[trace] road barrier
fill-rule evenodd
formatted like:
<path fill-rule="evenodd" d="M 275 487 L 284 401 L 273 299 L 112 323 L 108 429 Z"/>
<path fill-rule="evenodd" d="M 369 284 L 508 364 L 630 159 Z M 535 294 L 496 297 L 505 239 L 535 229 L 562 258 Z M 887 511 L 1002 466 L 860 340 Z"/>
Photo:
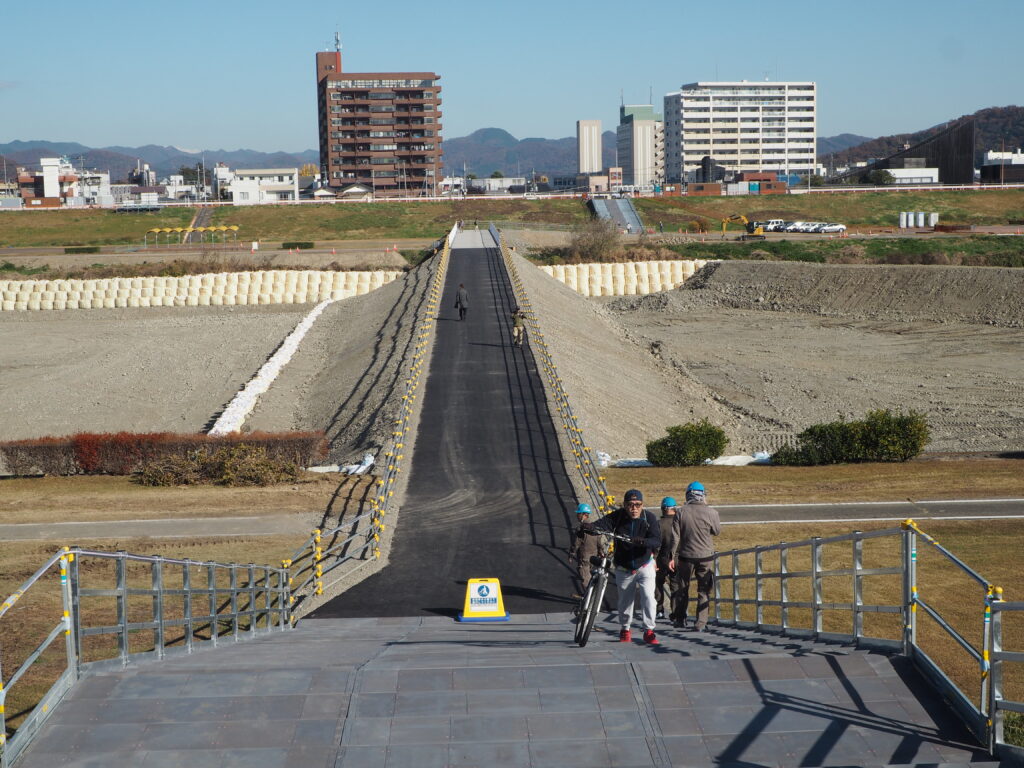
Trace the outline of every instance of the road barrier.
<path fill-rule="evenodd" d="M 314 596 L 318 596 L 368 563 L 381 558 L 380 541 L 385 528 L 384 518 L 393 505 L 393 497 L 399 476 L 407 463 L 406 455 L 413 439 L 410 432 L 422 376 L 432 344 L 452 242 L 458 230 L 456 225 L 449 233 L 438 256 L 430 286 L 424 315 L 418 319 L 414 334 L 416 341 L 414 352 L 402 376 L 405 384 L 400 415 L 394 424 L 390 440 L 383 450 L 383 461 L 378 459 L 377 464 L 384 471 L 375 481 L 373 497 L 369 498 L 367 511 L 330 529 L 314 529 L 305 543 L 282 565 L 289 570 L 293 618 L 299 605 Z"/>
<path fill-rule="evenodd" d="M 271 270 L 265 271 L 191 275 L 178 277 L 146 277 L 58 280 L 0 280 L 0 311 L 52 310 L 176 306 L 220 306 L 310 303 L 347 298 L 367 293 L 400 277 L 401 271 L 360 271 Z"/>
<path fill-rule="evenodd" d="M 715 554 L 713 623 L 780 635 L 848 644 L 898 653 L 910 659 L 916 668 L 948 702 L 983 745 L 997 756 L 1010 751 L 1024 758 L 1024 730 L 1016 725 L 1018 742 L 1008 744 L 1004 732 L 1007 712 L 1018 719 L 1024 712 L 1024 703 L 1004 698 L 1005 664 L 1024 664 L 1024 654 L 1003 649 L 1002 619 L 1007 613 L 1017 612 L 1017 629 L 1024 618 L 1024 602 L 1002 602 L 1002 589 L 990 583 L 909 519 L 897 528 L 781 543 Z M 936 637 L 966 653 L 979 674 L 970 682 L 961 675 L 945 669 L 923 646 L 937 647 Z M 937 556 L 927 564 L 944 585 L 930 593 L 918 578 L 921 545 Z M 972 624 L 967 628 L 955 628 L 956 621 L 937 607 L 942 599 L 971 607 Z M 882 580 L 898 580 L 899 588 L 888 590 L 899 597 L 883 602 Z M 923 616 L 928 623 L 925 643 L 919 638 L 918 629 Z M 951 583 L 959 584 L 955 598 L 948 593 Z M 972 681 L 975 693 L 966 691 Z"/>
<path fill-rule="evenodd" d="M 595 461 L 593 452 L 586 442 L 581 428 L 557 373 L 557 367 L 550 353 L 538 320 L 522 282 L 511 252 L 497 227 L 491 224 L 490 231 L 499 248 L 518 305 L 524 312 L 530 331 L 527 335 L 529 345 L 544 376 L 546 388 L 558 414 L 563 434 L 573 455 L 573 464 L 576 474 L 569 473 L 575 485 L 599 516 L 606 514 L 614 504 L 614 497 L 608 494 L 605 479 Z"/>
<path fill-rule="evenodd" d="M 102 670 L 123 668 L 147 658 L 156 660 L 291 628 L 287 569 L 249 564 L 206 562 L 65 547 L 46 562 L 0 606 L 0 621 L 6 622 L 4 661 L 21 660 L 14 672 L 3 676 L 0 692 L 0 764 L 6 768 L 15 761 L 68 690 L 81 679 Z M 11 696 L 24 676 L 26 686 L 38 689 L 55 680 L 37 702 Z M 13 699 L 19 716 L 24 716 L 9 739 L 7 705 Z M 35 647 L 28 634 L 25 626 L 40 626 L 46 637 Z M 31 620 L 11 614 L 13 606 L 35 608 Z"/>

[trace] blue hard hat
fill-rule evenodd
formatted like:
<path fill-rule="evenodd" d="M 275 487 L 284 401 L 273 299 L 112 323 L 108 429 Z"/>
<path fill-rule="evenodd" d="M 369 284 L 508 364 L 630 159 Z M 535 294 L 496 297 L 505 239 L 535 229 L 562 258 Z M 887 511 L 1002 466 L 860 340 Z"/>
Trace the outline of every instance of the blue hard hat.
<path fill-rule="evenodd" d="M 678 506 L 676 500 L 672 497 L 664 497 L 661 502 L 661 507 L 665 508 Z"/>
<path fill-rule="evenodd" d="M 686 491 L 699 491 L 703 492 L 705 489 L 703 485 L 699 482 L 694 482 L 690 483 L 687 487 Z"/>
<path fill-rule="evenodd" d="M 590 505 L 586 503 L 580 503 L 576 509 L 576 515 L 592 514 L 592 509 Z"/>

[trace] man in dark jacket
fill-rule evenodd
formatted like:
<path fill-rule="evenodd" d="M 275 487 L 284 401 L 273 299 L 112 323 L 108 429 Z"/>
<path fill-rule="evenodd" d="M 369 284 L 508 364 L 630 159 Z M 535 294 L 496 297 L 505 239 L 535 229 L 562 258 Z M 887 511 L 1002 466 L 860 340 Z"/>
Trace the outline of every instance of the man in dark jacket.
<path fill-rule="evenodd" d="M 463 283 L 460 283 L 456 293 L 455 306 L 459 312 L 459 317 L 460 321 L 465 319 L 468 308 L 469 297 L 468 296 L 468 292 Z"/>
<path fill-rule="evenodd" d="M 691 578 L 696 579 L 697 591 L 696 615 L 693 630 L 699 632 L 704 631 L 708 619 L 710 596 L 714 581 L 712 562 L 715 551 L 713 537 L 719 535 L 721 529 L 719 514 L 714 508 L 707 505 L 704 485 L 698 482 L 691 482 L 686 491 L 686 502 L 677 514 L 670 548 L 675 554 L 669 566 L 678 576 L 674 615 L 675 627 L 685 627 L 689 598 L 689 589 Z"/>
<path fill-rule="evenodd" d="M 656 561 L 657 569 L 655 587 L 656 619 L 665 619 L 665 604 L 668 603 L 668 612 L 672 611 L 672 602 L 675 590 L 675 575 L 669 568 L 669 562 L 673 560 L 674 554 L 670 549 L 670 545 L 676 514 L 676 500 L 672 497 L 664 497 L 661 503 L 661 516 L 659 520 L 662 544 L 657 554 Z"/>
<path fill-rule="evenodd" d="M 589 526 L 588 531 L 607 531 L 628 537 L 629 541 L 615 540 L 613 557 L 618 594 L 618 610 L 621 629 L 619 637 L 620 642 L 630 642 L 634 602 L 639 589 L 644 629 L 643 639 L 647 644 L 658 645 L 658 640 L 654 631 L 656 610 L 654 597 L 655 575 L 654 553 L 660 549 L 661 541 L 660 526 L 654 514 L 644 509 L 642 493 L 636 489 L 626 491 L 623 506 Z"/>

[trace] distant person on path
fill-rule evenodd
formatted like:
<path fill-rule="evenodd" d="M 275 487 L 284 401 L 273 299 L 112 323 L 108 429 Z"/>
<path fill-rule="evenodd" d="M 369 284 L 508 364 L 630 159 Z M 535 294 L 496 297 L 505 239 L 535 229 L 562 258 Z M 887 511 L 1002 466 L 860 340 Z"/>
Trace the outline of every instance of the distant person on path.
<path fill-rule="evenodd" d="M 677 512 L 670 550 L 675 555 L 668 567 L 677 574 L 676 597 L 674 607 L 674 626 L 685 627 L 688 606 L 690 581 L 696 579 L 697 600 L 693 630 L 700 633 L 705 630 L 708 618 L 710 594 L 714 583 L 714 576 L 711 564 L 715 551 L 713 537 L 720 534 L 721 527 L 719 513 L 714 508 L 707 505 L 705 488 L 700 482 L 691 482 L 686 489 L 686 502 Z"/>
<path fill-rule="evenodd" d="M 667 604 L 670 615 L 673 609 L 672 601 L 674 596 L 676 576 L 669 568 L 669 563 L 673 558 L 673 553 L 670 548 L 676 513 L 676 500 L 672 497 L 664 497 L 661 502 L 661 516 L 659 520 L 661 533 L 662 544 L 657 554 L 656 561 L 657 568 L 655 586 L 656 619 L 664 619 L 666 615 L 665 606 Z M 666 593 L 666 583 L 669 587 Z"/>
<path fill-rule="evenodd" d="M 580 599 L 591 579 L 591 566 L 590 557 L 597 555 L 603 555 L 604 549 L 601 540 L 597 537 L 587 535 L 585 529 L 590 523 L 592 512 L 591 506 L 586 503 L 580 503 L 576 509 L 578 525 L 574 533 L 568 556 L 570 564 L 575 564 L 581 585 L 580 592 L 572 594 L 572 599 Z"/>
<path fill-rule="evenodd" d="M 630 538 L 630 542 L 616 541 L 613 556 L 618 594 L 617 605 L 621 629 L 619 636 L 619 642 L 630 642 L 632 638 L 630 628 L 636 594 L 640 594 L 644 632 L 643 639 L 645 643 L 657 646 L 654 591 L 655 585 L 655 566 L 654 553 L 661 548 L 661 530 L 657 519 L 653 513 L 643 509 L 643 494 L 638 489 L 629 489 L 624 496 L 624 506 L 586 527 L 587 532 L 612 532 Z"/>
<path fill-rule="evenodd" d="M 522 347 L 525 333 L 525 314 L 520 307 L 516 306 L 511 316 L 513 343 L 517 346 Z"/>
<path fill-rule="evenodd" d="M 456 294 L 455 305 L 459 312 L 459 320 L 461 321 L 465 319 L 468 308 L 469 299 L 468 292 L 465 287 L 464 284 L 460 283 Z"/>

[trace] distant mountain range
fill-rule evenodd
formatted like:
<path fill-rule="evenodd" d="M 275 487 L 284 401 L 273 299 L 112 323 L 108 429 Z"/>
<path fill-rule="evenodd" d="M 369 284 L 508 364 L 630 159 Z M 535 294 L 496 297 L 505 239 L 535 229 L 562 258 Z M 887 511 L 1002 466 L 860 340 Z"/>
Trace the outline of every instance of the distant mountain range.
<path fill-rule="evenodd" d="M 268 153 L 245 149 L 190 151 L 171 146 L 160 146 L 91 148 L 74 142 L 15 141 L 0 145 L 0 156 L 6 157 L 9 178 L 16 164 L 37 169 L 40 157 L 68 155 L 77 166 L 110 171 L 112 180 L 123 180 L 138 161 L 148 163 L 161 179 L 185 166 L 193 167 L 202 159 L 210 167 L 221 161 L 234 168 L 299 167 L 306 163 L 319 164 L 318 150 L 307 150 L 297 153 Z M 460 175 L 465 171 L 485 178 L 497 170 L 507 176 L 523 176 L 534 170 L 552 176 L 573 175 L 576 169 L 576 140 L 574 136 L 558 139 L 528 138 L 518 139 L 501 128 L 483 128 L 467 136 L 443 141 L 445 175 Z M 914 133 L 872 138 L 846 133 L 830 137 L 818 137 L 818 156 L 831 156 L 839 164 L 888 156 L 910 144 L 914 144 L 944 129 L 945 123 Z M 978 144 L 978 163 L 982 151 L 1004 147 L 1011 150 L 1024 146 L 1024 107 L 1009 106 L 983 109 L 975 113 Z M 615 132 L 608 130 L 602 134 L 603 164 L 607 167 L 615 164 Z"/>
<path fill-rule="evenodd" d="M 110 172 L 112 181 L 123 181 L 138 162 L 148 163 L 160 179 L 176 172 L 183 166 L 194 167 L 202 160 L 209 168 L 222 161 L 233 168 L 263 168 L 300 167 L 307 163 L 319 164 L 319 150 L 307 150 L 297 153 L 274 152 L 268 153 L 245 149 L 233 150 L 204 150 L 195 152 L 171 146 L 148 145 L 140 147 L 115 146 L 100 148 L 92 148 L 73 142 L 15 141 L 0 145 L 0 155 L 6 158 L 9 176 L 13 175 L 13 165 L 19 165 L 30 168 L 38 168 L 40 157 L 68 156 L 76 166 Z"/>
<path fill-rule="evenodd" d="M 980 165 L 984 152 L 1003 148 L 1007 151 L 1013 151 L 1024 146 L 1024 107 L 1012 106 L 985 108 L 974 113 L 976 136 L 975 165 Z M 947 122 L 916 132 L 880 137 L 836 152 L 835 163 L 840 165 L 886 157 L 900 151 L 907 145 L 914 145 L 944 130 L 951 123 Z"/>

